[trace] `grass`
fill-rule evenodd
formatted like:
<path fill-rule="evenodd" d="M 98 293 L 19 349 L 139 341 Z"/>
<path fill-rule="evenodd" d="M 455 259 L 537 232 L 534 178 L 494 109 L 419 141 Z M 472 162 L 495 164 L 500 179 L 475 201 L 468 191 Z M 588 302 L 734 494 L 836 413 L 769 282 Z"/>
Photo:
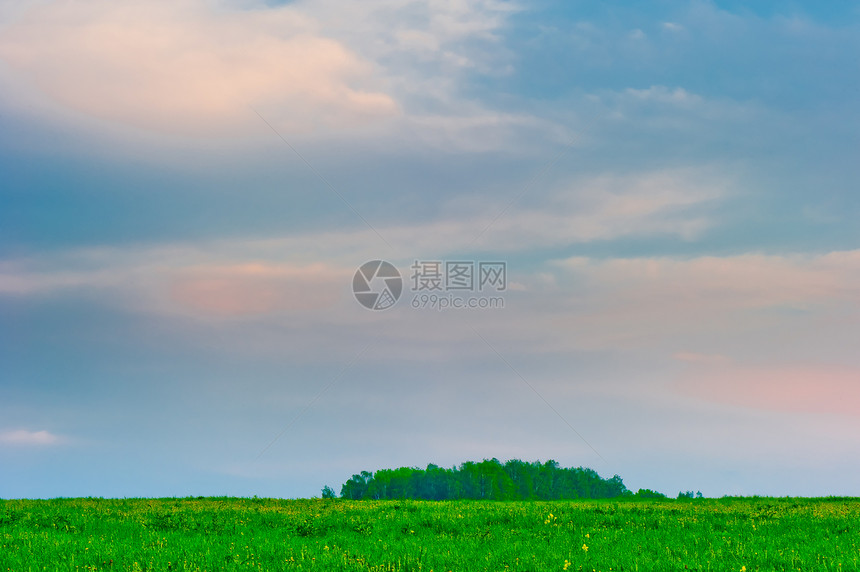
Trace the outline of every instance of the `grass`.
<path fill-rule="evenodd" d="M 682 570 L 747 571 L 760 570 L 860 570 L 860 499 L 710 499 L 689 501 L 653 500 L 526 502 L 458 502 L 306 500 L 203 498 L 195 499 L 100 499 L 0 500 L 0 571 L 63 570 L 328 570 L 423 571 Z"/>

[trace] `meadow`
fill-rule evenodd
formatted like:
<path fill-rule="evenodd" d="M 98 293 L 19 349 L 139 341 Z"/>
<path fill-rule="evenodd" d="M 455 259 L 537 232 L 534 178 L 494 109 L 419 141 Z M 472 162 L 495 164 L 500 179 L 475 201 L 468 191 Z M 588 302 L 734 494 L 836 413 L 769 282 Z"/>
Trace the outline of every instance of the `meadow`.
<path fill-rule="evenodd" d="M 537 502 L 449 501 L 379 501 L 192 498 L 186 499 L 94 499 L 0 500 L 0 571 L 68 570 L 195 571 L 243 570 L 504 571 L 598 570 L 602 571 L 677 570 L 751 571 L 756 570 L 860 570 L 860 499 L 737 498 L 682 500 L 599 500 Z"/>

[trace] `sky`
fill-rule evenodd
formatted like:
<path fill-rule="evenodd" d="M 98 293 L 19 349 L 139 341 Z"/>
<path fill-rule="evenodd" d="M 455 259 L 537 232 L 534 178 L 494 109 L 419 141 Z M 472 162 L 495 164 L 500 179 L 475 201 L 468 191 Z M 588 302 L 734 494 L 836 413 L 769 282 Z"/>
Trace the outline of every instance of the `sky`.
<path fill-rule="evenodd" d="M 0 1 L 0 498 L 79 496 L 122 497 L 211 495 L 311 497 L 363 470 L 486 459 L 552 460 L 622 477 L 628 488 L 724 495 L 860 495 L 860 188 L 860 2 L 390 0 L 265 2 L 252 0 Z M 357 284 L 396 295 L 395 278 L 355 280 L 359 266 L 376 259 L 388 262 L 400 275 L 399 299 L 389 308 L 367 309 L 353 293 Z M 504 264 L 503 280 L 481 282 L 480 264 Z M 468 290 L 448 273 L 457 267 L 472 272 Z"/>

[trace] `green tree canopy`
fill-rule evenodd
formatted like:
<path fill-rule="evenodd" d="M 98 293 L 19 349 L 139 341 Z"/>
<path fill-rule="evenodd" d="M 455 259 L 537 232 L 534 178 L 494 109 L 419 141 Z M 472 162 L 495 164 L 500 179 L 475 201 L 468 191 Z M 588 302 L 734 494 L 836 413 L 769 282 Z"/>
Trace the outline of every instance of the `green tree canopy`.
<path fill-rule="evenodd" d="M 554 459 L 544 462 L 527 462 L 515 459 L 502 463 L 496 458 L 479 462 L 469 461 L 448 469 L 430 463 L 425 469 L 406 467 L 379 470 L 374 473 L 364 471 L 351 477 L 341 488 L 341 497 L 354 500 L 407 499 L 442 500 L 466 499 L 505 500 L 526 500 L 531 499 L 546 500 L 588 498 L 610 498 L 632 495 L 618 475 L 608 479 L 601 478 L 594 470 L 582 467 L 568 468 L 561 467 Z"/>

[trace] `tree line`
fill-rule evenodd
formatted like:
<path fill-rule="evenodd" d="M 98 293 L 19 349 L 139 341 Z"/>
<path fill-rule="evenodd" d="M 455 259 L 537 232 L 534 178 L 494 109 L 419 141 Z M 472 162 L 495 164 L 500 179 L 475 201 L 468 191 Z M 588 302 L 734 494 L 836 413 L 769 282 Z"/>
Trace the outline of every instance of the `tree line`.
<path fill-rule="evenodd" d="M 375 472 L 364 471 L 351 477 L 341 488 L 340 498 L 358 500 L 412 499 L 436 500 L 474 499 L 479 500 L 531 500 L 592 499 L 634 496 L 625 486 L 618 475 L 604 480 L 594 470 L 581 467 L 564 469 L 554 460 L 543 462 L 527 462 L 515 459 L 503 463 L 494 458 L 480 462 L 464 462 L 458 467 L 444 468 L 430 463 L 425 469 L 406 467 L 379 470 Z M 635 496 L 654 498 L 665 496 L 654 491 L 641 488 Z M 322 496 L 332 498 L 336 495 L 331 488 L 325 486 Z"/>

